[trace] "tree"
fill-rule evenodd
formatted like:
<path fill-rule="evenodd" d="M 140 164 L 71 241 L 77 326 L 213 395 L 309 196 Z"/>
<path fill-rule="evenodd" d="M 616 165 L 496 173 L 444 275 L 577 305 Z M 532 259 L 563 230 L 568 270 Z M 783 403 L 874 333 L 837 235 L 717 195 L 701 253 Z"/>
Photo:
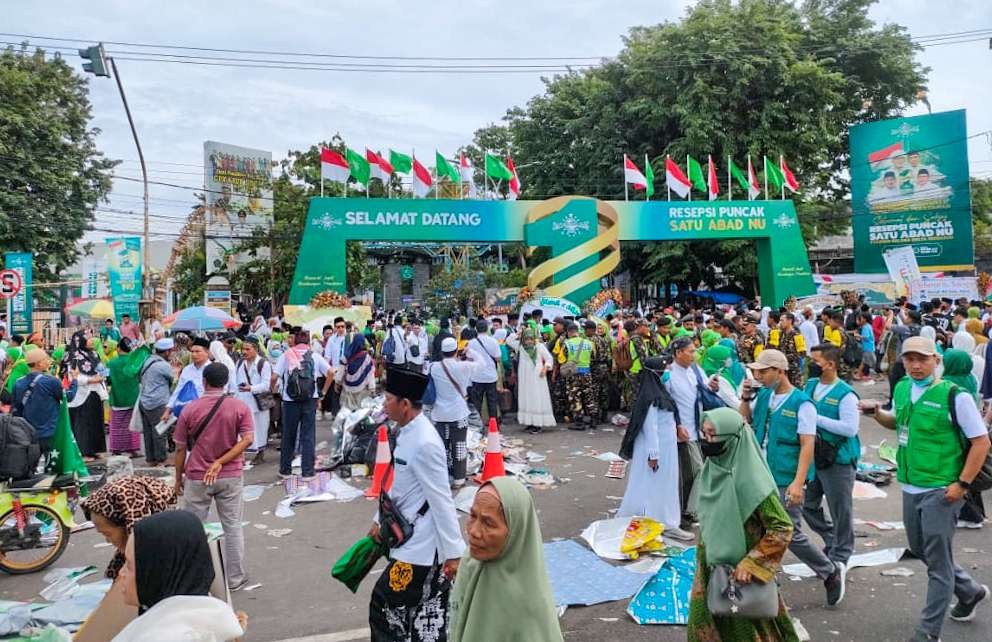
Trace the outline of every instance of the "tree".
<path fill-rule="evenodd" d="M 866 15 L 873 0 L 808 0 L 798 7 L 788 0 L 700 0 L 680 22 L 632 28 L 618 57 L 591 69 L 546 79 L 546 90 L 523 106 L 510 109 L 504 118 L 515 160 L 530 165 L 524 181 L 524 197 L 543 198 L 578 193 L 614 200 L 623 197 L 622 154 L 652 158 L 658 177 L 666 154 L 683 163 L 687 153 L 701 159 L 712 153 L 724 181 L 726 159 L 731 156 L 741 165 L 750 153 L 760 168 L 762 155 L 785 156 L 803 186 L 795 200 L 807 243 L 821 234 L 842 233 L 851 222 L 843 202 L 850 188 L 843 170 L 848 164 L 848 127 L 862 122 L 892 117 L 916 100 L 928 72 L 914 59 L 916 48 L 903 28 L 890 24 L 878 29 Z M 724 275 L 746 286 L 753 282 L 757 258 L 752 242 L 650 244 L 645 248 L 625 248 L 624 266 L 639 275 L 673 280 L 689 287 L 718 281 L 713 265 L 720 266 Z"/>
<path fill-rule="evenodd" d="M 989 257 L 992 253 L 992 179 L 970 178 L 971 192 L 974 240 L 976 259 L 980 257 Z"/>
<path fill-rule="evenodd" d="M 40 48 L 31 54 L 24 44 L 18 51 L 10 47 L 0 52 L 0 207 L 0 246 L 9 251 L 29 251 L 34 253 L 35 280 L 54 281 L 62 271 L 77 261 L 81 253 L 77 242 L 90 226 L 98 203 L 105 200 L 111 186 L 111 170 L 118 162 L 103 157 L 95 142 L 99 129 L 89 127 L 91 107 L 88 97 L 88 81 L 77 74 L 59 57 L 48 58 Z"/>
<path fill-rule="evenodd" d="M 281 174 L 273 182 L 274 211 L 272 229 L 259 228 L 237 247 L 237 251 L 247 254 L 248 258 L 230 278 L 233 289 L 262 298 L 274 296 L 274 310 L 286 303 L 291 288 L 310 199 L 320 195 L 320 147 L 329 147 L 344 151 L 344 141 L 336 135 L 331 141 L 318 144 L 305 151 L 291 151 L 281 165 Z M 380 277 L 378 269 L 368 263 L 367 254 L 361 242 L 348 242 L 346 251 L 347 281 L 352 291 L 380 287 Z M 325 182 L 324 191 L 325 196 L 339 196 L 344 194 L 341 184 Z M 372 196 L 384 194 L 384 190 L 377 180 L 370 187 Z M 364 192 L 349 185 L 349 194 Z M 392 192 L 399 191 L 399 182 L 390 187 Z"/>

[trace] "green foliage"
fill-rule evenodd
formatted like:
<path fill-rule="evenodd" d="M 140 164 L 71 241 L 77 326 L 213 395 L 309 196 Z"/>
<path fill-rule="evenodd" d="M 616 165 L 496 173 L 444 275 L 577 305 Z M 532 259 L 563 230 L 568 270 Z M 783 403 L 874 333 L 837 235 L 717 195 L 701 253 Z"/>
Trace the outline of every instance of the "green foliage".
<path fill-rule="evenodd" d="M 304 151 L 291 151 L 281 165 L 281 174 L 273 181 L 274 221 L 271 230 L 257 229 L 252 237 L 242 242 L 236 249 L 250 257 L 230 278 L 231 286 L 237 291 L 249 293 L 257 297 L 273 296 L 276 310 L 286 302 L 291 288 L 310 199 L 320 195 L 320 147 L 328 147 L 343 151 L 346 143 L 336 135 L 331 141 L 317 144 Z M 381 287 L 379 270 L 369 263 L 363 244 L 351 241 L 347 245 L 347 281 L 352 291 Z M 344 193 L 340 183 L 324 182 L 324 196 L 340 196 Z M 384 196 L 384 190 L 378 181 L 370 181 L 371 196 Z M 349 186 L 349 194 L 356 194 L 354 186 Z M 394 193 L 399 191 L 398 183 L 391 189 Z"/>
<path fill-rule="evenodd" d="M 424 308 L 431 311 L 435 316 L 464 314 L 469 307 L 478 310 L 484 302 L 486 279 L 484 273 L 475 268 L 458 265 L 453 265 L 448 268 L 439 269 L 429 280 L 426 287 L 426 293 L 423 298 Z"/>
<path fill-rule="evenodd" d="M 971 191 L 974 241 L 976 256 L 989 256 L 992 252 L 992 179 L 971 178 Z"/>
<path fill-rule="evenodd" d="M 173 290 L 179 294 L 179 307 L 184 308 L 193 306 L 204 305 L 204 288 L 207 280 L 204 276 L 206 269 L 206 260 L 205 245 L 202 240 L 188 247 L 178 256 L 173 273 Z"/>
<path fill-rule="evenodd" d="M 88 97 L 88 81 L 77 74 L 60 58 L 47 58 L 41 49 L 31 53 L 25 46 L 18 50 L 8 48 L 0 53 L 0 247 L 7 251 L 32 251 L 35 256 L 35 280 L 41 282 L 57 280 L 58 275 L 79 258 L 81 252 L 77 242 L 93 222 L 96 205 L 105 199 L 111 187 L 111 170 L 118 162 L 104 158 L 96 146 L 97 129 L 89 127 L 91 107 Z"/>
<path fill-rule="evenodd" d="M 928 73 L 914 58 L 916 47 L 901 26 L 877 27 L 866 15 L 873 0 L 808 0 L 798 7 L 788 0 L 700 0 L 680 22 L 632 28 L 618 57 L 592 69 L 548 79 L 545 91 L 521 107 L 510 109 L 505 117 L 506 145 L 519 165 L 534 164 L 523 173 L 525 198 L 541 199 L 576 193 L 607 199 L 623 198 L 622 154 L 626 152 L 641 163 L 646 153 L 656 168 L 658 194 L 664 194 L 663 161 L 667 154 L 684 164 L 687 153 L 703 159 L 712 153 L 724 182 L 728 155 L 742 165 L 749 153 L 760 168 L 762 155 L 785 156 L 803 187 L 796 200 L 803 231 L 810 244 L 821 234 L 843 233 L 850 221 L 843 204 L 850 187 L 842 169 L 848 165 L 848 127 L 862 122 L 892 117 L 914 101 Z M 625 248 L 624 264 L 638 281 L 668 279 L 688 287 L 720 281 L 713 265 L 722 267 L 724 275 L 747 287 L 756 271 L 756 254 L 752 242 L 731 241 L 650 244 Z M 477 132 L 476 149 L 482 138 L 498 142 L 503 134 L 490 126 Z"/>

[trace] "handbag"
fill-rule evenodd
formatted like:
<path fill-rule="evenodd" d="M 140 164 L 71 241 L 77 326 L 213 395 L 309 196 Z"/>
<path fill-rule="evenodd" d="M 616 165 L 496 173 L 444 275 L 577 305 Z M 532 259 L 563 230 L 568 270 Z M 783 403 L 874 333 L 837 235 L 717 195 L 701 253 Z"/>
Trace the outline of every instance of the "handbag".
<path fill-rule="evenodd" d="M 704 382 L 698 365 L 693 364 L 692 367 L 697 379 L 697 396 L 704 412 L 719 408 L 727 407 L 727 404 L 720 398 L 718 394 L 712 391 Z"/>
<path fill-rule="evenodd" d="M 380 539 L 384 547 L 388 549 L 398 548 L 408 542 L 413 535 L 415 522 L 429 510 L 429 504 L 426 500 L 418 511 L 413 521 L 406 519 L 389 494 L 384 489 L 380 492 L 379 501 L 379 513 Z M 394 462 L 390 462 L 383 479 L 389 479 L 394 470 Z"/>
<path fill-rule="evenodd" d="M 384 552 L 382 545 L 376 542 L 371 537 L 366 536 L 354 543 L 341 557 L 334 565 L 332 571 L 332 576 L 346 585 L 354 594 L 358 587 Z"/>
<path fill-rule="evenodd" d="M 128 426 L 129 431 L 133 433 L 143 433 L 143 423 L 140 408 L 140 398 L 134 404 Z"/>
<path fill-rule="evenodd" d="M 716 617 L 727 617 L 753 619 L 773 619 L 779 614 L 779 606 L 778 586 L 775 580 L 763 584 L 755 580 L 747 584 L 740 584 L 733 578 L 734 566 L 720 564 L 712 567 L 707 590 L 707 606 L 711 614 Z"/>
<path fill-rule="evenodd" d="M 585 343 L 583 343 L 575 360 L 568 359 L 565 363 L 561 364 L 559 370 L 560 374 L 569 377 L 578 373 L 578 360 L 581 356 L 584 350 Z M 566 350 L 568 349 L 566 344 Z"/>
<path fill-rule="evenodd" d="M 260 393 L 252 393 L 258 407 L 259 411 L 263 411 L 272 409 L 276 403 L 274 394 L 270 390 Z M 257 365 L 257 370 L 259 375 L 261 376 L 264 364 L 262 360 L 258 358 Z M 244 363 L 246 378 L 250 384 L 250 378 L 246 362 Z"/>
<path fill-rule="evenodd" d="M 428 377 L 428 383 L 422 396 L 420 401 L 422 405 L 432 406 L 436 401 L 436 386 L 431 371 L 431 367 L 429 367 L 427 375 Z"/>
<path fill-rule="evenodd" d="M 823 470 L 831 467 L 836 461 L 839 451 L 839 447 L 831 443 L 825 439 L 818 433 L 815 438 L 814 455 L 814 465 L 817 470 Z"/>

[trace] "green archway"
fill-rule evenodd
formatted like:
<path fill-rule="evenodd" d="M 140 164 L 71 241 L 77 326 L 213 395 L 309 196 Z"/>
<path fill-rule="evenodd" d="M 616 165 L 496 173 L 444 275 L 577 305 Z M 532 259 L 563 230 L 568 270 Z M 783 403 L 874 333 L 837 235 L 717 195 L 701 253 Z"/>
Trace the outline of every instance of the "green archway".
<path fill-rule="evenodd" d="M 326 290 L 347 291 L 345 247 L 348 240 L 473 243 L 478 242 L 525 242 L 531 246 L 550 246 L 553 258 L 532 270 L 529 286 L 543 288 L 548 294 L 583 302 L 599 290 L 599 279 L 614 269 L 620 260 L 620 241 L 661 241 L 749 239 L 757 241 L 759 290 L 764 302 L 778 306 L 790 295 L 803 296 L 815 293 L 807 253 L 792 201 L 653 201 L 647 202 L 603 201 L 581 196 L 566 196 L 543 201 L 504 201 L 405 199 L 312 198 L 289 300 L 289 304 L 306 305 L 314 294 Z"/>

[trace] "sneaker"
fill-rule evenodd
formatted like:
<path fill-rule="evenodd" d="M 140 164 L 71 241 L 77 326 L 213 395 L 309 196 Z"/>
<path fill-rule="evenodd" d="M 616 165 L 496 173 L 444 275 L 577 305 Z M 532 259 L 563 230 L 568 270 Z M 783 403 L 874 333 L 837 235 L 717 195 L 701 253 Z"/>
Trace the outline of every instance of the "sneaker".
<path fill-rule="evenodd" d="M 451 482 L 450 487 L 453 490 L 459 490 L 466 485 L 466 479 L 461 479 L 459 480 L 455 480 Z"/>
<path fill-rule="evenodd" d="M 241 581 L 236 584 L 229 585 L 229 590 L 232 592 L 236 592 L 246 587 L 249 583 L 249 579 L 246 575 Z"/>
<path fill-rule="evenodd" d="M 959 622 L 967 622 L 974 619 L 976 610 L 979 603 L 986 599 L 989 595 L 989 587 L 986 585 L 982 585 L 982 590 L 980 594 L 968 602 L 960 600 L 952 608 L 950 614 L 950 618 Z"/>
<path fill-rule="evenodd" d="M 670 528 L 666 528 L 663 532 L 664 535 L 673 539 L 685 541 L 690 541 L 694 539 L 695 535 L 688 531 L 678 527 L 672 527 Z"/>
<path fill-rule="evenodd" d="M 282 480 L 290 479 L 293 476 L 290 474 L 285 474 L 280 472 L 278 475 L 279 479 Z"/>
<path fill-rule="evenodd" d="M 829 577 L 824 580 L 824 584 L 827 594 L 827 605 L 831 607 L 836 606 L 843 600 L 845 594 L 846 566 L 840 563 L 835 563 L 835 570 Z"/>
<path fill-rule="evenodd" d="M 956 526 L 957 528 L 962 529 L 980 529 L 984 526 L 982 522 L 975 522 L 962 520 L 958 520 Z"/>
<path fill-rule="evenodd" d="M 316 479 L 316 475 L 311 475 L 307 476 L 302 476 L 301 479 L 302 482 L 307 483 L 312 481 Z"/>

